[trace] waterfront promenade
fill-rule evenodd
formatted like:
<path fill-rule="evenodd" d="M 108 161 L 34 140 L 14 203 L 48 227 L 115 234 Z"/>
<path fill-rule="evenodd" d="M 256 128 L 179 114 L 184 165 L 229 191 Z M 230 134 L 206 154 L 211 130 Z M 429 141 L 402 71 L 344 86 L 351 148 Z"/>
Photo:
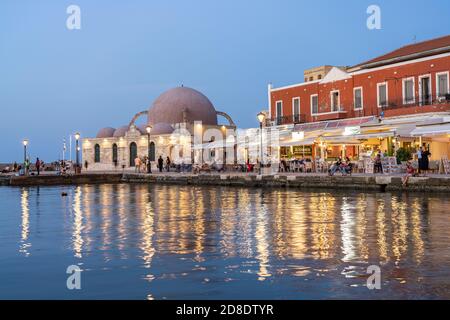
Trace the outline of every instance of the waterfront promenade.
<path fill-rule="evenodd" d="M 370 174 L 354 174 L 347 176 L 337 175 L 333 176 L 317 173 L 287 173 L 260 175 L 252 173 L 204 173 L 200 174 L 184 173 L 155 173 L 151 174 L 128 172 L 100 172 L 96 173 L 86 173 L 78 175 L 68 175 L 60 176 L 49 173 L 39 176 L 0 176 L 0 184 L 12 186 L 34 186 L 57 185 L 84 184 L 115 183 L 137 183 L 160 184 L 206 185 L 252 187 L 270 187 L 316 189 L 347 189 L 381 191 L 406 191 L 429 192 L 443 192 L 450 193 L 450 176 L 433 174 L 419 177 L 410 177 L 407 187 L 402 185 L 402 175 Z"/>

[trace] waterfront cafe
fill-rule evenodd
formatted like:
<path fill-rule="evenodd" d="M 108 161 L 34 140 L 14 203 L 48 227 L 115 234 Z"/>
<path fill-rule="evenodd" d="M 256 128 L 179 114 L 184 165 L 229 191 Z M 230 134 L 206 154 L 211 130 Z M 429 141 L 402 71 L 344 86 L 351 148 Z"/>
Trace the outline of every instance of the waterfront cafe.
<path fill-rule="evenodd" d="M 425 144 L 432 154 L 429 160 L 436 161 L 450 157 L 450 113 L 438 114 L 428 114 L 407 116 L 385 119 L 375 116 L 350 119 L 298 124 L 280 134 L 280 142 L 279 155 L 280 159 L 290 160 L 302 158 L 313 160 L 322 159 L 330 162 L 335 160 L 339 157 L 348 157 L 352 160 L 361 160 L 368 157 L 374 157 L 379 150 L 384 154 L 393 155 L 400 148 L 406 148 L 414 151 Z"/>

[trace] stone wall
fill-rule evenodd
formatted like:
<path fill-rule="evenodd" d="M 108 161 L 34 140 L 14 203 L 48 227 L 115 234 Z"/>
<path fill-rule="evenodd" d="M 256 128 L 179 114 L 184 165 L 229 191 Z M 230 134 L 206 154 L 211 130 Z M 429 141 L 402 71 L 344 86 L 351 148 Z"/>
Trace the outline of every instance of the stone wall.
<path fill-rule="evenodd" d="M 316 176 L 312 175 L 298 176 L 274 175 L 261 176 L 251 175 L 203 174 L 199 175 L 156 175 L 150 176 L 142 174 L 124 174 L 122 181 L 132 183 L 165 183 L 172 184 L 205 185 L 236 186 L 247 187 L 273 187 L 292 188 L 315 189 L 342 189 L 366 191 L 409 191 L 432 192 L 443 192 L 450 193 L 450 177 L 434 178 L 423 177 L 419 178 L 410 178 L 408 186 L 403 187 L 401 177 L 377 176 L 364 177 L 360 176 Z"/>

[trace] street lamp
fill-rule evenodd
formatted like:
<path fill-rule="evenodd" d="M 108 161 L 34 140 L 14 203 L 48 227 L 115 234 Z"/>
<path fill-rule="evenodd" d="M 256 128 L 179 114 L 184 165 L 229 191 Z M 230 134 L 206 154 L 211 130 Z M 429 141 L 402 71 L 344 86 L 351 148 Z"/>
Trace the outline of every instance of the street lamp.
<path fill-rule="evenodd" d="M 79 167 L 79 149 L 80 151 L 79 145 L 80 133 L 76 132 L 78 133 L 75 133 L 76 145 L 76 173 L 78 173 Z"/>
<path fill-rule="evenodd" d="M 150 135 L 152 127 L 151 125 L 147 125 L 146 129 L 148 141 L 148 158 L 147 173 L 151 174 L 152 173 L 151 168 L 151 162 L 150 155 L 151 157 L 150 148 Z"/>
<path fill-rule="evenodd" d="M 27 173 L 26 165 L 27 161 L 27 146 L 29 142 L 27 139 L 25 139 L 22 141 L 24 148 L 24 171 L 23 171 L 26 176 Z"/>
<path fill-rule="evenodd" d="M 264 122 L 266 117 L 265 113 L 261 112 L 259 114 L 258 112 L 257 118 L 259 122 L 260 126 L 260 152 L 261 156 L 260 161 L 259 172 L 260 176 L 262 174 L 263 158 L 263 141 L 262 134 L 263 122 Z"/>

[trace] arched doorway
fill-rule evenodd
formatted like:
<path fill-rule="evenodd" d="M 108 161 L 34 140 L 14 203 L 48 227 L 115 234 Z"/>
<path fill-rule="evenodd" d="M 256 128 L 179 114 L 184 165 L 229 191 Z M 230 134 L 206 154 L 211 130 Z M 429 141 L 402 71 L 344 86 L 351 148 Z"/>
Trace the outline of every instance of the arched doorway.
<path fill-rule="evenodd" d="M 150 143 L 149 156 L 149 160 L 151 161 L 155 161 L 155 151 L 156 153 L 155 147 L 155 143 L 153 142 Z"/>
<path fill-rule="evenodd" d="M 132 142 L 130 145 L 130 167 L 134 167 L 135 166 L 135 162 L 134 162 L 137 156 L 137 146 L 135 142 Z"/>
<path fill-rule="evenodd" d="M 117 166 L 118 164 L 118 149 L 117 144 L 114 143 L 112 147 L 112 159 L 114 166 Z"/>

